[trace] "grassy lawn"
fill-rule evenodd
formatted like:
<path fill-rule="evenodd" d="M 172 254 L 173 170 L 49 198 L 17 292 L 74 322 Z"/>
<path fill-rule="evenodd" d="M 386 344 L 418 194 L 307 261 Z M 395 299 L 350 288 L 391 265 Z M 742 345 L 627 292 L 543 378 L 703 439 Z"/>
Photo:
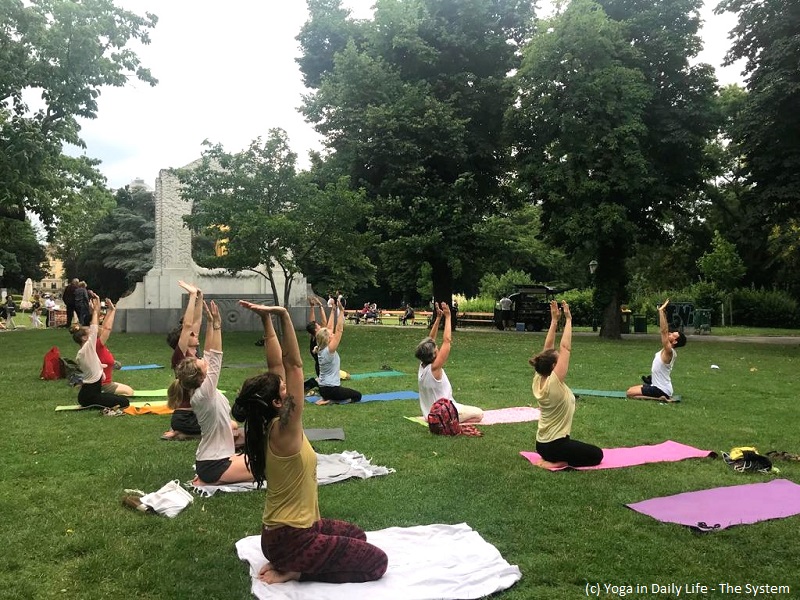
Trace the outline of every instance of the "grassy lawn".
<path fill-rule="evenodd" d="M 426 429 L 401 417 L 418 413 L 417 401 L 390 401 L 351 406 L 306 406 L 305 427 L 344 427 L 347 441 L 314 442 L 321 454 L 354 449 L 398 471 L 390 476 L 323 486 L 319 491 L 322 515 L 354 521 L 367 530 L 432 523 L 468 523 L 523 572 L 522 581 L 497 597 L 507 600 L 582 598 L 587 583 L 645 585 L 695 582 L 792 586 L 790 597 L 800 597 L 797 536 L 800 516 L 699 535 L 681 526 L 661 523 L 627 509 L 623 504 L 681 492 L 771 480 L 775 476 L 733 473 L 719 458 L 592 472 L 548 472 L 533 467 L 517 453 L 534 449 L 535 423 L 485 426 L 483 438 L 434 438 Z M 123 508 L 119 503 L 125 487 L 154 491 L 171 479 L 190 480 L 196 442 L 160 442 L 159 435 L 168 428 L 168 416 L 104 417 L 93 411 L 54 413 L 54 406 L 76 402 L 76 392 L 61 381 L 39 381 L 43 354 L 55 344 L 70 358 L 78 350 L 65 331 L 27 331 L 0 333 L 0 416 L 5 430 L 0 438 L 3 551 L 0 560 L 0 597 L 34 599 L 47 598 L 250 598 L 248 572 L 235 555 L 234 542 L 259 532 L 264 492 L 200 497 L 175 519 L 147 516 Z M 695 344 L 680 349 L 672 381 L 684 401 L 676 405 L 602 398 L 582 398 L 575 415 L 573 437 L 608 448 L 656 443 L 669 439 L 718 452 L 742 445 L 800 453 L 797 429 L 797 385 L 800 368 L 800 346 L 706 341 Z M 544 334 L 458 330 L 447 370 L 459 401 L 488 409 L 531 404 L 529 355 L 541 348 Z M 417 389 L 413 348 L 425 333 L 422 327 L 348 326 L 340 350 L 344 368 L 353 373 L 376 371 L 385 363 L 407 375 L 354 381 L 352 386 L 366 393 Z M 659 343 L 650 338 L 608 342 L 588 335 L 575 337 L 568 384 L 576 388 L 625 390 L 647 372 Z M 168 363 L 169 351 L 162 335 L 114 334 L 109 347 L 123 364 Z M 257 334 L 227 334 L 224 339 L 226 364 L 259 362 L 264 350 L 254 345 Z M 167 387 L 170 369 L 116 372 L 116 379 L 140 389 Z M 257 369 L 223 369 L 220 386 L 232 401 L 239 384 Z M 800 463 L 779 463 L 782 477 L 800 483 Z M 670 594 L 631 595 L 626 598 L 671 598 Z M 746 597 L 713 593 L 705 597 Z"/>

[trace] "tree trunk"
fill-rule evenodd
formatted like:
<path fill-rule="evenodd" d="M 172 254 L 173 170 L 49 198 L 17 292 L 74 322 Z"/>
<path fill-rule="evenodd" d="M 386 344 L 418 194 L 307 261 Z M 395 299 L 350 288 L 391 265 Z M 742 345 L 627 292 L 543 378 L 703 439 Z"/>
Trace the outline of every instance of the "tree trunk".
<path fill-rule="evenodd" d="M 452 271 L 446 261 L 438 260 L 431 260 L 432 272 L 432 279 L 434 299 L 435 303 L 445 302 L 451 307 L 451 329 L 455 330 L 456 326 L 456 316 L 452 310 L 452 300 L 453 290 Z"/>
<path fill-rule="evenodd" d="M 602 311 L 602 317 L 599 337 L 606 339 L 621 340 L 621 304 L 625 293 L 624 251 L 610 249 L 602 253 L 598 261 L 598 267 L 596 272 L 595 303 L 596 308 Z"/>

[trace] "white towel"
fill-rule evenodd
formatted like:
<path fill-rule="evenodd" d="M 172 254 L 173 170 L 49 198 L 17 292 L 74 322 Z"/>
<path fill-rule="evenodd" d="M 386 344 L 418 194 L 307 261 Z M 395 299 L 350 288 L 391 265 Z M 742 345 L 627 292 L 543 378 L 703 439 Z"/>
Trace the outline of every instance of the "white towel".
<path fill-rule="evenodd" d="M 338 454 L 317 454 L 317 477 L 318 485 L 324 485 L 341 481 L 355 477 L 363 479 L 384 475 L 395 472 L 394 468 L 389 468 L 372 464 L 364 455 L 354 451 L 346 451 Z M 211 497 L 217 492 L 245 492 L 257 489 L 255 482 L 247 482 L 219 485 L 197 485 L 187 481 L 186 486 L 202 496 Z"/>
<path fill-rule="evenodd" d="M 252 536 L 241 539 L 236 544 L 238 556 L 250 564 L 251 592 L 260 600 L 350 600 L 354 598 L 368 598 L 372 600 L 439 600 L 480 598 L 508 588 L 521 579 L 521 573 L 517 565 L 511 565 L 500 555 L 499 551 L 465 523 L 455 525 L 437 524 L 404 528 L 395 527 L 367 533 L 367 540 L 385 551 L 388 557 L 388 570 L 382 579 L 373 582 L 336 584 L 315 582 L 291 582 L 269 585 L 258 580 L 257 576 L 266 561 L 261 551 L 260 536 Z"/>

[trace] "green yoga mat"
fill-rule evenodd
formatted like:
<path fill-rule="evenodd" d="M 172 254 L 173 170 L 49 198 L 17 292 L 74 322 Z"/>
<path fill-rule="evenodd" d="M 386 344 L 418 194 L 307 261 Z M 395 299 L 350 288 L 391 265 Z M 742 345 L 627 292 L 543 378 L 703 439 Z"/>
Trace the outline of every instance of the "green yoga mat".
<path fill-rule="evenodd" d="M 590 396 L 614 398 L 627 398 L 626 392 L 620 391 L 607 391 L 583 389 L 571 389 L 576 396 Z M 672 400 L 677 402 L 681 400 L 681 396 L 672 396 Z M 655 397 L 653 400 L 657 400 Z"/>
<path fill-rule="evenodd" d="M 391 370 L 387 370 L 385 371 L 371 372 L 363 373 L 351 374 L 349 379 L 356 380 L 371 378 L 401 376 L 405 374 L 402 372 Z"/>

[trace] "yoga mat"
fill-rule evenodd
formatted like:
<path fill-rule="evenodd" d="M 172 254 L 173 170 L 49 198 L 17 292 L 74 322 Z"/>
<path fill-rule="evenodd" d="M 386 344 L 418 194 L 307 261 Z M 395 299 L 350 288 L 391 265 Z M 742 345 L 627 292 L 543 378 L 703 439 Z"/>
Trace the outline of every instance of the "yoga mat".
<path fill-rule="evenodd" d="M 529 407 L 511 407 L 501 409 L 485 410 L 482 421 L 474 425 L 488 425 L 508 423 L 530 422 L 539 420 L 540 416 L 540 409 Z M 427 427 L 429 425 L 423 416 L 406 416 L 405 419 Z"/>
<path fill-rule="evenodd" d="M 305 429 L 304 431 L 306 436 L 309 441 L 336 440 L 345 440 L 345 434 L 342 428 L 333 428 L 331 429 Z"/>
<path fill-rule="evenodd" d="M 352 404 L 356 404 L 373 401 L 404 400 L 412 399 L 416 400 L 420 399 L 418 393 L 413 391 L 395 391 L 393 392 L 388 392 L 372 394 L 366 394 L 362 396 L 362 400 L 358 403 L 350 403 Z M 307 396 L 305 401 L 314 403 L 322 398 L 319 396 Z"/>
<path fill-rule="evenodd" d="M 160 369 L 165 367 L 163 365 L 151 364 L 147 364 L 145 365 L 126 365 L 121 367 L 120 370 L 124 371 L 133 370 L 156 369 Z"/>
<path fill-rule="evenodd" d="M 139 416 L 148 414 L 161 415 L 173 415 L 174 410 L 165 405 L 154 405 L 149 403 L 144 406 L 136 406 L 130 405 L 122 410 L 126 415 Z"/>
<path fill-rule="evenodd" d="M 401 376 L 405 374 L 405 373 L 397 371 L 391 370 L 385 371 L 371 372 L 351 374 L 349 379 L 356 380 L 371 378 L 388 377 Z"/>
<path fill-rule="evenodd" d="M 713 452 L 696 448 L 669 440 L 656 445 L 646 445 L 627 448 L 619 448 L 603 449 L 604 457 L 600 464 L 592 467 L 577 467 L 576 470 L 594 470 L 626 467 L 658 462 L 674 462 L 690 458 L 704 458 L 717 455 Z M 535 452 L 523 451 L 521 455 L 535 465 L 541 460 L 541 456 Z M 554 471 L 568 469 L 573 469 L 573 467 L 563 467 L 548 469 Z"/>
<path fill-rule="evenodd" d="M 626 392 L 622 391 L 607 391 L 583 389 L 572 389 L 572 392 L 577 396 L 591 396 L 615 398 L 627 398 Z M 672 401 L 678 402 L 682 400 L 680 395 L 671 396 Z M 654 402 L 658 400 L 653 397 Z"/>
<path fill-rule="evenodd" d="M 394 527 L 367 533 L 367 541 L 384 550 L 388 558 L 388 569 L 382 578 L 373 582 L 332 584 L 317 582 L 289 582 L 278 585 L 268 585 L 258 580 L 258 573 L 267 562 L 261 550 L 260 535 L 246 537 L 236 542 L 236 550 L 240 559 L 248 563 L 251 580 L 251 592 L 259 600 L 342 600 L 362 599 L 377 600 L 443 600 L 484 598 L 513 586 L 522 576 L 518 567 L 507 562 L 496 548 L 465 523 L 454 525 L 440 524 L 424 525 L 404 528 Z"/>
<path fill-rule="evenodd" d="M 167 400 L 157 400 L 155 401 L 138 401 L 130 402 L 130 406 L 137 408 L 141 408 L 147 406 L 167 406 Z M 75 411 L 94 408 L 98 408 L 98 405 L 94 405 L 86 407 L 76 404 L 64 405 L 56 406 L 55 411 Z"/>
<path fill-rule="evenodd" d="M 659 521 L 679 524 L 703 531 L 721 530 L 736 525 L 750 524 L 766 520 L 784 518 L 800 514 L 800 485 L 784 479 L 779 479 L 764 483 L 757 483 L 715 488 L 650 499 L 625 505 L 633 510 L 651 517 Z"/>

